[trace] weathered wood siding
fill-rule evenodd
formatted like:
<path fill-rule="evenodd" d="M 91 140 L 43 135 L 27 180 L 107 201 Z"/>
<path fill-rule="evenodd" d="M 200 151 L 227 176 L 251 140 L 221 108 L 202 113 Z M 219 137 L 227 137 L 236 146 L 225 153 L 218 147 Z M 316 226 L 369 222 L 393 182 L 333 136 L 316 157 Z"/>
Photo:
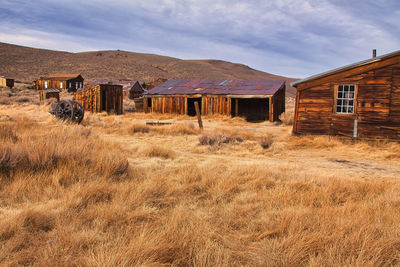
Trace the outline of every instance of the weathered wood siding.
<path fill-rule="evenodd" d="M 0 86 L 7 87 L 11 88 L 14 87 L 14 79 L 7 78 L 1 77 L 0 78 Z"/>
<path fill-rule="evenodd" d="M 40 102 L 42 103 L 43 102 L 47 99 L 51 98 L 55 98 L 58 102 L 60 100 L 59 93 L 60 92 L 45 92 L 44 90 L 40 90 L 39 93 Z"/>
<path fill-rule="evenodd" d="M 272 107 L 272 116 L 270 116 L 270 120 L 273 121 L 277 121 L 282 113 L 285 112 L 285 86 L 284 86 L 275 93 L 272 97 L 271 101 L 273 106 Z"/>
<path fill-rule="evenodd" d="M 69 92 L 74 92 L 78 89 L 83 87 L 83 83 L 84 79 L 80 76 L 74 79 L 65 80 L 65 79 L 61 80 L 49 79 L 39 79 L 35 81 L 33 85 L 36 90 L 42 90 L 50 88 L 53 88 L 62 90 L 66 90 Z M 47 83 L 47 88 L 46 85 L 46 81 Z"/>
<path fill-rule="evenodd" d="M 109 113 L 123 114 L 123 94 L 121 85 L 117 85 L 101 84 L 102 85 L 87 86 L 85 90 L 78 92 L 74 94 L 75 99 L 81 102 L 85 110 L 93 112 L 100 112 L 105 111 Z"/>
<path fill-rule="evenodd" d="M 364 72 L 356 74 L 354 70 L 348 72 L 346 77 L 346 73 L 332 81 L 304 88 L 299 86 L 296 102 L 294 133 L 303 134 L 319 134 L 342 135 L 352 137 L 354 133 L 355 120 L 357 119 L 357 137 L 366 138 L 379 138 L 400 139 L 400 63 L 391 65 L 375 69 L 368 69 Z M 340 84 L 352 84 L 356 85 L 354 108 L 354 114 L 336 114 L 336 102 L 335 104 L 336 86 Z"/>

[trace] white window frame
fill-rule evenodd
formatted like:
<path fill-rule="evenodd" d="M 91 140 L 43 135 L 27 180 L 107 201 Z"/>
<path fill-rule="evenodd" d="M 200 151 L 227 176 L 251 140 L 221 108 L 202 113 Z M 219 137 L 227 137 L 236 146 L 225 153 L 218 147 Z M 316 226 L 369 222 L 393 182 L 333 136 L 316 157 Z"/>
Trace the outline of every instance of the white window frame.
<path fill-rule="evenodd" d="M 338 114 L 354 114 L 355 112 L 355 106 L 357 87 L 355 84 L 340 84 L 336 86 L 335 107 L 335 113 Z"/>

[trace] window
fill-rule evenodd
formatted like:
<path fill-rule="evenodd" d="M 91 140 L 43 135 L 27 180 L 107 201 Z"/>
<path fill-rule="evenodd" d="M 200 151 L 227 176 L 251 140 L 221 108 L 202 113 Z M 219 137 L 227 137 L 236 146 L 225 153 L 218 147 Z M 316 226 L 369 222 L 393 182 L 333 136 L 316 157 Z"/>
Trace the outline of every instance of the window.
<path fill-rule="evenodd" d="M 76 82 L 75 90 L 76 89 L 78 88 L 78 82 Z"/>
<path fill-rule="evenodd" d="M 72 87 L 71 82 L 69 82 L 69 89 L 73 88 Z"/>
<path fill-rule="evenodd" d="M 44 84 L 45 88 L 46 90 L 48 86 L 48 82 L 46 80 Z"/>
<path fill-rule="evenodd" d="M 337 89 L 336 108 L 336 113 L 345 114 L 350 114 L 354 113 L 354 109 L 355 89 L 355 85 L 338 85 Z"/>
<path fill-rule="evenodd" d="M 63 89 L 63 82 L 60 82 L 60 89 Z"/>

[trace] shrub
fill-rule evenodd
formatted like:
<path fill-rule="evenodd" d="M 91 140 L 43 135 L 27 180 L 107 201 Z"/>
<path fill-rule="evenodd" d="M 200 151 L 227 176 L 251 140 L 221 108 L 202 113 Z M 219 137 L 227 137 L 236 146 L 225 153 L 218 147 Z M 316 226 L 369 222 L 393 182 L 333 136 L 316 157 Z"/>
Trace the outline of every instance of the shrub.
<path fill-rule="evenodd" d="M 259 144 L 265 149 L 269 148 L 273 143 L 273 138 L 271 134 L 268 134 L 264 136 L 259 139 Z"/>
<path fill-rule="evenodd" d="M 279 117 L 279 118 L 285 126 L 286 125 L 293 125 L 294 119 L 294 113 L 292 112 L 286 112 L 282 113 Z"/>
<path fill-rule="evenodd" d="M 219 146 L 224 143 L 227 143 L 242 142 L 243 140 L 244 139 L 237 135 L 228 135 L 226 134 L 206 132 L 199 136 L 199 141 L 201 145 L 218 146 Z"/>
<path fill-rule="evenodd" d="M 131 132 L 134 133 L 147 133 L 151 130 L 150 129 L 147 125 L 143 124 L 134 124 L 131 128 Z"/>
<path fill-rule="evenodd" d="M 143 150 L 143 154 L 147 157 L 159 157 L 167 159 L 171 159 L 175 158 L 175 152 L 171 150 L 170 149 L 155 145 L 150 145 Z"/>

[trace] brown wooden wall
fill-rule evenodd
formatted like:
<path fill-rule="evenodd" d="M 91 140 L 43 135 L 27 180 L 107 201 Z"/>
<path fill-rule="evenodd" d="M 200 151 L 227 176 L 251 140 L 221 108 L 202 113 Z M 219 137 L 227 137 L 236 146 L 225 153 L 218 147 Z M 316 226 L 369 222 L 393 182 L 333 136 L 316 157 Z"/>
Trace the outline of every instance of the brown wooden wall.
<path fill-rule="evenodd" d="M 85 110 L 93 112 L 100 112 L 105 111 L 109 113 L 123 114 L 123 94 L 121 85 L 117 85 L 101 84 L 103 85 L 87 86 L 86 85 L 86 89 L 78 92 L 74 94 L 75 99 L 81 102 Z"/>
<path fill-rule="evenodd" d="M 355 119 L 357 119 L 357 137 L 364 138 L 379 138 L 400 139 L 400 63 L 379 68 L 366 70 L 365 72 L 337 78 L 333 81 L 322 84 L 311 86 L 307 88 L 299 88 L 296 101 L 295 120 L 293 131 L 298 134 L 319 134 L 342 135 L 352 137 L 354 130 Z M 352 84 L 356 85 L 356 91 L 354 109 L 354 114 L 336 114 L 335 105 L 336 86 L 340 84 Z"/>
<path fill-rule="evenodd" d="M 45 92 L 44 90 L 40 90 L 39 92 L 40 102 L 44 102 L 46 99 L 53 98 L 57 99 L 58 102 L 60 100 L 59 93 L 60 92 Z"/>
<path fill-rule="evenodd" d="M 274 121 L 278 120 L 279 115 L 285 110 L 285 88 L 283 87 L 273 96 L 264 96 L 263 98 L 238 96 L 216 95 L 170 95 L 166 96 L 164 95 L 148 95 L 144 96 L 143 109 L 146 112 L 169 113 L 187 115 L 192 111 L 191 104 L 195 99 L 200 102 L 201 110 L 201 115 L 213 115 L 217 114 L 231 116 L 238 116 L 240 112 L 232 111 L 232 102 L 237 101 L 238 104 L 240 100 L 261 99 L 266 99 L 266 104 L 265 118 Z M 147 104 L 151 100 L 151 107 Z M 269 109 L 270 105 L 272 109 Z"/>
<path fill-rule="evenodd" d="M 14 79 L 0 77 L 0 86 L 8 87 L 10 88 L 14 87 Z"/>
<path fill-rule="evenodd" d="M 33 82 L 33 85 L 36 90 L 42 90 L 46 89 L 45 86 L 45 82 L 47 82 L 47 88 L 51 88 L 63 90 L 67 90 L 70 92 L 74 92 L 78 89 L 80 84 L 81 84 L 83 88 L 83 83 L 84 79 L 80 77 L 76 77 L 78 78 L 67 80 L 43 79 L 39 79 Z M 71 88 L 69 88 L 70 82 L 71 84 Z M 62 89 L 61 86 L 61 82 L 62 84 Z M 77 88 L 77 84 L 78 82 L 78 86 Z"/>

